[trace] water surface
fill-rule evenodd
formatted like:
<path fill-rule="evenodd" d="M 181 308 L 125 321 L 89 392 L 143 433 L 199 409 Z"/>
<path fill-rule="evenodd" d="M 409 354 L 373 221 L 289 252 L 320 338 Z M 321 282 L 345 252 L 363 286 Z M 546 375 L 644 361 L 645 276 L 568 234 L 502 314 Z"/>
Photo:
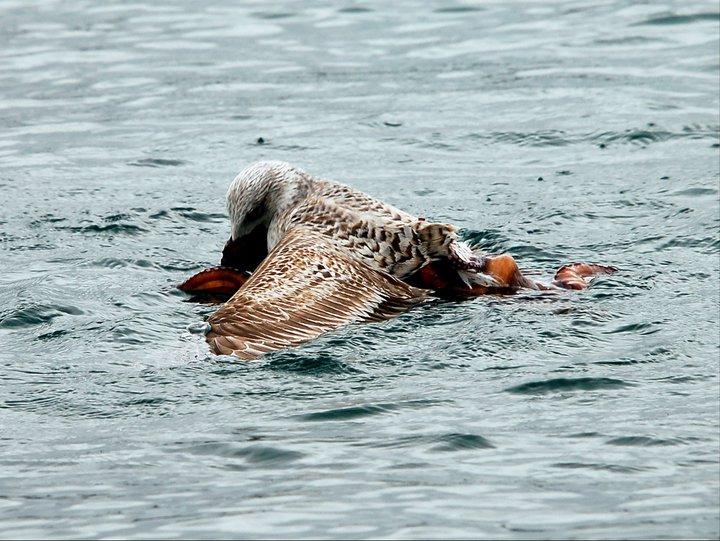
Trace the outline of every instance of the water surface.
<path fill-rule="evenodd" d="M 330 2 L 138 2 L 133 3 L 0 1 L 0 247 L 0 538 L 716 538 L 720 533 L 720 400 L 718 382 L 720 279 L 718 7 L 715 1 L 665 2 L 361 2 L 340 7 Z M 341 180 L 416 214 L 455 223 L 486 250 L 509 252 L 526 268 L 548 273 L 565 262 L 588 260 L 617 265 L 622 272 L 599 278 L 588 291 L 431 303 L 388 323 L 344 328 L 306 345 L 245 364 L 210 355 L 203 341 L 186 330 L 216 308 L 191 302 L 173 287 L 194 272 L 218 262 L 229 228 L 223 204 L 226 188 L 237 171 L 258 159 L 283 159 L 321 176 Z"/>

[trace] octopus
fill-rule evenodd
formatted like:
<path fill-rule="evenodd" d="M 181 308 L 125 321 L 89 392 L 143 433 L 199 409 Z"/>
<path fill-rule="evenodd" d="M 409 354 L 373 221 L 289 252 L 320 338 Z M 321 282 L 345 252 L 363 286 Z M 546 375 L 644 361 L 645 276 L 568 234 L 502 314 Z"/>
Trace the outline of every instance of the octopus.
<path fill-rule="evenodd" d="M 584 290 L 595 276 L 616 272 L 615 266 L 574 262 L 560 268 L 549 283 L 538 282 L 522 271 L 511 254 L 488 254 L 462 240 L 455 225 L 438 223 L 407 213 L 349 186 L 312 175 L 283 161 L 253 163 L 234 178 L 226 194 L 231 230 L 219 266 L 203 270 L 177 286 L 192 295 L 222 295 L 230 299 L 208 318 L 204 331 L 211 352 L 250 361 L 270 352 L 302 344 L 347 324 L 387 320 L 433 298 L 465 299 L 488 294 L 508 294 L 523 290 Z"/>

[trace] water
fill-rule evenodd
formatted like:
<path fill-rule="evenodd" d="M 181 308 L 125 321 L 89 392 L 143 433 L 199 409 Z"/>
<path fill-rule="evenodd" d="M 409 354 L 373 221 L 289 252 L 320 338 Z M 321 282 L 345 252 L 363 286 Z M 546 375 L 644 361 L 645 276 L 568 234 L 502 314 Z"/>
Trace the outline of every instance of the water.
<path fill-rule="evenodd" d="M 0 256 L 0 536 L 4 538 L 645 538 L 718 537 L 719 527 L 719 167 L 718 2 L 361 2 L 338 6 L 330 2 L 139 2 L 133 3 L 0 1 Z M 216 308 L 191 302 L 173 286 L 206 266 L 217 264 L 228 230 L 223 193 L 236 172 L 258 159 L 280 159 L 354 186 L 419 215 L 455 223 L 488 250 L 510 252 L 527 268 L 550 272 L 560 264 L 583 259 L 617 265 L 622 272 L 599 278 L 589 291 L 433 303 L 387 323 L 342 329 L 305 346 L 247 364 L 213 356 L 188 328 Z"/>

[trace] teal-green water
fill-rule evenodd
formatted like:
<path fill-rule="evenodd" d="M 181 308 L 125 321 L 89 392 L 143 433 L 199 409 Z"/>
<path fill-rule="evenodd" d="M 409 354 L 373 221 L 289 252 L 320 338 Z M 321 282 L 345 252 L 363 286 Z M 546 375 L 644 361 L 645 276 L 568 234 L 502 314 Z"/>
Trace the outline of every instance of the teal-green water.
<path fill-rule="evenodd" d="M 0 538 L 564 538 L 717 538 L 720 533 L 720 313 L 719 15 L 717 1 L 380 2 L 147 2 L 0 1 L 0 414 Z M 418 215 L 455 223 L 485 249 L 512 253 L 523 267 L 549 273 L 564 262 L 587 260 L 616 265 L 621 272 L 599 278 L 588 291 L 430 303 L 388 323 L 344 328 L 304 346 L 246 364 L 210 355 L 203 341 L 186 330 L 215 309 L 192 301 L 173 287 L 193 273 L 217 262 L 229 231 L 223 196 L 234 174 L 260 158 L 285 160 L 318 175 L 342 181 Z"/>

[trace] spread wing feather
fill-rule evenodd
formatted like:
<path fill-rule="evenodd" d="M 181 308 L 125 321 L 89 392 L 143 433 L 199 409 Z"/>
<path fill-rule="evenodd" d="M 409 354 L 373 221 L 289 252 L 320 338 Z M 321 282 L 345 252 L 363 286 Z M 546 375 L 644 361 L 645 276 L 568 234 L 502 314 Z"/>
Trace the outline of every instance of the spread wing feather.
<path fill-rule="evenodd" d="M 397 316 L 425 299 L 428 291 L 412 287 L 355 259 L 329 238 L 302 227 L 295 227 L 288 232 L 247 281 L 226 304 L 208 319 L 211 328 L 206 337 L 211 349 L 218 354 L 233 355 L 242 359 L 253 359 L 264 353 L 307 342 L 325 332 L 353 322 L 379 321 Z"/>

